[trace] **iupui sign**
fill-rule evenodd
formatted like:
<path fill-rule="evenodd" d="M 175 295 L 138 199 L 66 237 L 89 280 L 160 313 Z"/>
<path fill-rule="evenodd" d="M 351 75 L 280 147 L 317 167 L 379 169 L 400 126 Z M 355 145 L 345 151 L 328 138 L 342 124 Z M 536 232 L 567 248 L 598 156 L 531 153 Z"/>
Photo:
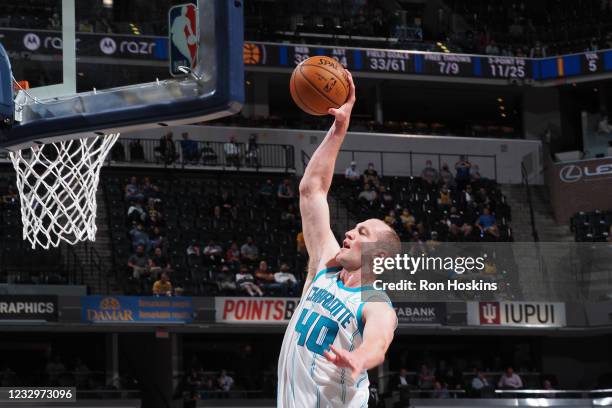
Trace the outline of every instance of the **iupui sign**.
<path fill-rule="evenodd" d="M 467 319 L 469 325 L 484 326 L 534 327 L 562 327 L 566 326 L 565 303 L 543 302 L 468 302 L 467 307 L 468 314 Z"/>
<path fill-rule="evenodd" d="M 287 324 L 291 318 L 299 302 L 299 298 L 255 298 L 233 297 L 215 297 L 215 321 L 221 323 L 256 324 Z"/>

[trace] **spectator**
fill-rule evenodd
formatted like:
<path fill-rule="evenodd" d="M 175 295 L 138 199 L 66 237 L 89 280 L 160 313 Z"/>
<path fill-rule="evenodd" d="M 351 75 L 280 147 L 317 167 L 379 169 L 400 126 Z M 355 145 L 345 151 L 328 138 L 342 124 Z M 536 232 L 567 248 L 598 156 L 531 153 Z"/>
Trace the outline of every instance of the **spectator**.
<path fill-rule="evenodd" d="M 192 240 L 186 251 L 188 257 L 193 257 L 191 256 L 200 257 L 201 255 L 201 249 L 199 243 L 196 242 L 198 241 Z"/>
<path fill-rule="evenodd" d="M 395 227 L 398 221 L 396 217 L 395 211 L 393 209 L 388 211 L 390 212 L 385 216 L 384 221 L 385 223 L 393 228 Z"/>
<path fill-rule="evenodd" d="M 410 389 L 411 384 L 407 368 L 401 368 L 397 376 L 392 380 L 391 387 L 391 391 L 399 391 L 400 406 L 404 407 L 409 405 Z"/>
<path fill-rule="evenodd" d="M 448 188 L 447 186 L 443 186 L 440 190 L 438 199 L 437 200 L 438 207 L 442 210 L 448 210 L 452 206 L 452 202 L 451 193 Z"/>
<path fill-rule="evenodd" d="M 227 290 L 232 291 L 236 289 L 236 284 L 234 275 L 231 273 L 230 269 L 227 265 L 223 265 L 220 272 L 215 275 L 215 280 L 217 283 L 219 290 L 223 291 Z"/>
<path fill-rule="evenodd" d="M 237 270 L 240 264 L 240 250 L 237 243 L 234 241 L 232 241 L 231 244 L 226 253 L 225 258 L 226 263 L 233 269 Z"/>
<path fill-rule="evenodd" d="M 255 167 L 259 167 L 258 155 L 258 151 L 257 134 L 254 133 L 250 135 L 248 140 L 246 153 L 245 156 L 245 161 L 247 166 Z"/>
<path fill-rule="evenodd" d="M 496 55 L 494 56 L 500 55 L 500 50 L 499 48 L 493 39 L 491 39 L 485 50 L 485 53 L 488 55 Z"/>
<path fill-rule="evenodd" d="M 267 179 L 265 183 L 260 187 L 258 194 L 261 202 L 262 201 L 268 203 L 270 203 L 275 190 L 274 187 L 273 183 L 271 179 Z"/>
<path fill-rule="evenodd" d="M 221 207 L 218 205 L 213 208 L 213 213 L 212 217 L 210 221 L 211 229 L 216 230 L 221 230 L 228 229 L 230 225 L 229 221 L 227 217 L 223 215 Z"/>
<path fill-rule="evenodd" d="M 162 272 L 158 280 L 154 284 L 152 290 L 153 294 L 157 296 L 172 296 L 172 285 L 166 272 Z"/>
<path fill-rule="evenodd" d="M 128 209 L 127 214 L 128 221 L 138 224 L 143 222 L 146 218 L 146 214 L 143 208 L 142 201 L 138 201 L 134 202 L 130 205 Z"/>
<path fill-rule="evenodd" d="M 462 234 L 464 238 L 467 238 L 471 233 L 473 229 L 471 225 L 466 222 L 462 214 L 458 213 L 457 208 L 453 206 L 450 209 L 450 214 L 448 218 L 449 224 L 449 229 L 451 234 L 455 236 Z"/>
<path fill-rule="evenodd" d="M 155 149 L 159 156 L 159 158 L 165 165 L 169 165 L 173 163 L 176 159 L 177 155 L 172 132 L 169 132 L 160 138 L 159 146 Z"/>
<path fill-rule="evenodd" d="M 279 205 L 283 208 L 287 208 L 293 201 L 295 197 L 294 191 L 289 179 L 284 179 L 279 185 L 277 191 L 277 198 Z"/>
<path fill-rule="evenodd" d="M 217 165 L 218 156 L 217 155 L 210 144 L 210 142 L 205 142 L 203 147 L 200 153 L 201 155 L 202 163 L 205 165 L 213 165 L 211 166 Z"/>
<path fill-rule="evenodd" d="M 360 175 L 359 171 L 356 166 L 358 165 L 355 161 L 351 161 L 350 166 L 346 168 L 345 173 L 345 178 L 353 182 L 358 182 L 360 179 Z"/>
<path fill-rule="evenodd" d="M 471 207 L 475 201 L 475 197 L 474 193 L 470 184 L 469 184 L 465 186 L 464 190 L 461 191 L 460 196 L 460 204 L 463 209 L 465 209 Z"/>
<path fill-rule="evenodd" d="M 92 33 L 94 32 L 94 28 L 93 26 L 88 19 L 84 19 L 79 22 L 78 31 L 82 33 Z"/>
<path fill-rule="evenodd" d="M 519 389 L 523 387 L 523 383 L 519 375 L 514 372 L 512 367 L 507 367 L 505 374 L 501 376 L 498 382 L 498 388 L 503 389 Z"/>
<path fill-rule="evenodd" d="M 168 259 L 163 253 L 161 248 L 158 247 L 154 249 L 154 252 L 149 261 L 150 271 L 153 275 L 163 271 L 169 271 L 171 267 Z"/>
<path fill-rule="evenodd" d="M 217 264 L 221 262 L 223 258 L 223 251 L 221 246 L 217 244 L 214 240 L 210 240 L 207 246 L 204 248 L 203 253 L 204 257 L 212 264 Z"/>
<path fill-rule="evenodd" d="M 221 193 L 221 195 L 218 200 L 218 205 L 220 206 L 222 211 L 227 214 L 230 215 L 235 204 L 234 199 L 227 190 L 223 189 Z"/>
<path fill-rule="evenodd" d="M 612 133 L 612 127 L 610 124 L 608 115 L 606 114 L 598 124 L 598 133 L 609 135 Z"/>
<path fill-rule="evenodd" d="M 417 376 L 417 384 L 419 389 L 424 390 L 432 390 L 434 385 L 435 377 L 434 372 L 425 364 L 423 364 Z"/>
<path fill-rule="evenodd" d="M 450 190 L 454 185 L 454 179 L 447 163 L 444 163 L 440 171 L 439 175 L 440 183 L 447 186 Z"/>
<path fill-rule="evenodd" d="M 431 160 L 427 160 L 425 168 L 422 171 L 421 176 L 424 181 L 430 186 L 434 185 L 438 183 L 438 176 L 439 178 L 438 172 L 432 165 L 432 164 Z"/>
<path fill-rule="evenodd" d="M 358 196 L 359 199 L 370 205 L 375 201 L 377 197 L 377 193 L 371 188 L 369 183 L 364 186 L 364 189 Z"/>
<path fill-rule="evenodd" d="M 284 289 L 283 285 L 276 282 L 274 274 L 271 270 L 268 269 L 268 265 L 266 260 L 260 261 L 258 269 L 255 271 L 255 275 L 256 283 L 266 292 L 275 292 L 280 289 Z"/>
<path fill-rule="evenodd" d="M 2 197 L 2 201 L 5 205 L 10 206 L 17 206 L 19 202 L 19 198 L 16 187 L 12 184 L 9 184 L 7 190 L 6 194 Z"/>
<path fill-rule="evenodd" d="M 236 141 L 234 136 L 231 136 L 228 142 L 224 144 L 224 149 L 226 164 L 230 166 L 240 167 L 240 161 L 241 163 L 240 154 L 240 147 Z"/>
<path fill-rule="evenodd" d="M 363 176 L 364 185 L 367 184 L 371 184 L 376 187 L 378 187 L 380 181 L 378 175 L 377 171 L 375 170 L 374 165 L 373 163 L 369 163 L 368 168 L 364 171 Z"/>
<path fill-rule="evenodd" d="M 249 271 L 246 265 L 241 265 L 239 272 L 235 275 L 236 283 L 241 290 L 245 292 L 250 296 L 263 296 L 263 292 L 255 282 L 253 275 Z"/>
<path fill-rule="evenodd" d="M 435 381 L 433 386 L 432 397 L 432 398 L 439 399 L 446 399 L 450 398 L 450 395 L 446 384 L 443 384 L 439 381 Z"/>
<path fill-rule="evenodd" d="M 155 226 L 150 230 L 149 237 L 149 247 L 153 248 L 158 247 L 162 248 L 162 250 L 166 248 L 166 241 L 162 234 L 161 229 L 159 226 Z"/>
<path fill-rule="evenodd" d="M 229 392 L 232 388 L 234 384 L 234 382 L 233 378 L 229 376 L 225 370 L 221 370 L 220 374 L 217 380 L 217 383 L 219 387 L 219 389 L 225 392 Z"/>
<path fill-rule="evenodd" d="M 470 181 L 470 173 L 471 163 L 462 155 L 455 165 L 456 174 L 455 179 L 458 190 L 463 190 Z"/>
<path fill-rule="evenodd" d="M 145 160 L 144 149 L 139 139 L 134 139 L 129 143 L 130 159 L 132 161 L 136 161 L 141 162 Z"/>
<path fill-rule="evenodd" d="M 199 160 L 198 153 L 198 145 L 197 141 L 189 139 L 189 135 L 186 131 L 182 133 L 181 148 L 183 156 L 183 163 L 197 164 Z"/>
<path fill-rule="evenodd" d="M 416 220 L 414 216 L 413 216 L 408 208 L 404 208 L 400 217 L 400 220 L 405 230 L 409 232 L 412 230 L 416 223 Z"/>
<path fill-rule="evenodd" d="M 545 379 L 543 382 L 543 390 L 548 391 L 548 393 L 544 394 L 544 397 L 547 398 L 555 398 L 556 396 L 557 395 L 553 392 L 554 388 L 550 380 L 549 379 Z"/>
<path fill-rule="evenodd" d="M 149 201 L 153 200 L 153 203 L 160 201 L 159 197 L 160 193 L 159 187 L 152 182 L 149 177 L 144 177 L 143 184 L 141 190 L 143 194 L 145 199 Z"/>
<path fill-rule="evenodd" d="M 139 222 L 131 229 L 129 233 L 131 240 L 132 244 L 132 248 L 135 249 L 139 246 L 144 246 L 145 252 L 149 252 L 150 244 L 150 238 L 144 230 L 143 224 Z"/>
<path fill-rule="evenodd" d="M 59 382 L 60 376 L 65 373 L 65 366 L 61 361 L 60 356 L 56 354 L 51 359 L 46 365 L 45 370 L 47 377 L 49 386 L 58 386 Z"/>
<path fill-rule="evenodd" d="M 75 363 L 74 374 L 76 387 L 80 389 L 89 389 L 89 381 L 90 371 L 86 364 L 82 360 L 81 358 L 77 357 Z"/>
<path fill-rule="evenodd" d="M 304 235 L 302 231 L 301 231 L 297 234 L 296 239 L 296 248 L 298 253 L 302 255 L 307 255 L 307 251 L 305 243 Z M 612 225 L 611 228 L 612 230 Z"/>
<path fill-rule="evenodd" d="M 125 198 L 128 202 L 144 200 L 144 194 L 143 194 L 140 186 L 136 177 L 132 176 L 129 182 L 125 188 Z"/>
<path fill-rule="evenodd" d="M 476 396 L 482 398 L 489 396 L 492 393 L 493 389 L 489 383 L 483 372 L 479 370 L 476 370 L 476 376 L 472 379 L 471 383 L 471 387 Z"/>
<path fill-rule="evenodd" d="M 274 274 L 274 278 L 276 283 L 281 285 L 285 287 L 285 292 L 292 296 L 298 296 L 297 290 L 298 282 L 294 274 L 290 272 L 290 268 L 288 264 L 284 263 L 280 266 L 280 271 Z"/>
<path fill-rule="evenodd" d="M 393 208 L 394 198 L 390 191 L 388 191 L 384 185 L 380 185 L 378 190 L 379 190 L 378 198 L 379 198 L 381 204 L 381 208 Z"/>
<path fill-rule="evenodd" d="M 136 251 L 128 259 L 128 265 L 132 270 L 132 276 L 136 279 L 150 276 L 149 265 L 150 265 L 149 260 L 145 253 L 145 249 L 144 246 L 140 245 L 136 249 Z"/>
<path fill-rule="evenodd" d="M 115 162 L 121 162 L 125 161 L 125 152 L 123 143 L 119 142 L 116 142 L 111 149 L 110 156 L 111 156 L 111 160 Z"/>
<path fill-rule="evenodd" d="M 489 208 L 484 208 L 483 213 L 478 219 L 476 225 L 480 229 L 481 233 L 480 235 L 482 239 L 486 233 L 489 234 L 495 238 L 499 238 L 500 236 L 498 227 L 496 222 L 496 218 L 491 212 Z"/>

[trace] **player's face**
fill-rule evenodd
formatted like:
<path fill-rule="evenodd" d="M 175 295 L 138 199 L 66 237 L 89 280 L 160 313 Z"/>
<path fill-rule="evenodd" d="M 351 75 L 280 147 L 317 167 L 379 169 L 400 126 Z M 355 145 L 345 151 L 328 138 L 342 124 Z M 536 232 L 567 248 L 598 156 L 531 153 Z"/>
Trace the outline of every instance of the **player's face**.
<path fill-rule="evenodd" d="M 336 257 L 336 261 L 344 268 L 349 271 L 360 269 L 362 261 L 362 244 L 377 242 L 379 234 L 388 227 L 385 223 L 377 219 L 370 219 L 356 225 L 352 230 L 346 232 L 344 241 L 340 250 Z"/>

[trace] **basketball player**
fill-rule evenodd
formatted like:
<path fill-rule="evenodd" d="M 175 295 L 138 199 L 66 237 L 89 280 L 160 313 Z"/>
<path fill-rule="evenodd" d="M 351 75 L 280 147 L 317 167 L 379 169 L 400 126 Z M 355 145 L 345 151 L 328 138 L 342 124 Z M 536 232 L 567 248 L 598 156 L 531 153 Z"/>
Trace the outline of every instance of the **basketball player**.
<path fill-rule="evenodd" d="M 337 156 L 348 129 L 351 112 L 355 102 L 355 87 L 349 72 L 350 93 L 346 103 L 338 109 L 329 110 L 335 121 L 310 161 L 300 184 L 300 205 L 305 243 L 309 254 L 308 272 L 301 300 L 287 328 L 279 357 L 277 406 L 281 408 L 340 407 L 367 407 L 369 392 L 368 370 L 381 364 L 392 340 L 397 323 L 396 315 L 384 293 L 377 294 L 383 301 L 364 301 L 363 294 L 377 292 L 370 286 L 374 275 L 362 271 L 362 245 L 375 246 L 376 256 L 394 256 L 383 243 L 392 243 L 394 248 L 399 248 L 399 239 L 395 232 L 381 220 L 370 219 L 360 223 L 346 233 L 341 249 L 331 230 L 327 195 L 331 184 Z"/>

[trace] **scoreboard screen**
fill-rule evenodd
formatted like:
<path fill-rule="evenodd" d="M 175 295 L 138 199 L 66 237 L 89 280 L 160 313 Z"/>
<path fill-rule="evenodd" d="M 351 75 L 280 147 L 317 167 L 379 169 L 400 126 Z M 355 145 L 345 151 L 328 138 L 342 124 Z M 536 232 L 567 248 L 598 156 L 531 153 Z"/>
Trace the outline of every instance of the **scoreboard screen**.
<path fill-rule="evenodd" d="M 545 80 L 582 75 L 589 75 L 612 72 L 612 50 L 608 50 L 537 59 L 521 57 L 491 56 L 394 50 L 368 49 L 263 43 L 245 43 L 245 65 L 292 68 L 307 58 L 317 55 L 325 55 L 336 59 L 347 68 L 356 72 L 402 74 L 419 76 L 450 77 L 502 80 L 523 79 Z"/>

